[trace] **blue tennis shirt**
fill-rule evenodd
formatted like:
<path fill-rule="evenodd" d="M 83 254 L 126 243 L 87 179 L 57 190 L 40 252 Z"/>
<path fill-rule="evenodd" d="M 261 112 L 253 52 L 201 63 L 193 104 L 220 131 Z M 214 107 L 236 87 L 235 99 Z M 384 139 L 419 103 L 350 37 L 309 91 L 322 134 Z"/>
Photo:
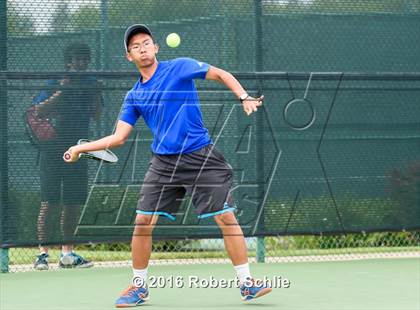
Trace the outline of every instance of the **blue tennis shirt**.
<path fill-rule="evenodd" d="M 119 119 L 133 126 L 141 115 L 153 134 L 153 141 L 151 148 L 153 153 L 166 155 L 173 154 L 190 153 L 212 143 L 208 130 L 204 127 L 197 90 L 193 79 L 204 79 L 210 65 L 188 58 L 178 58 L 173 60 L 159 62 L 156 70 L 152 77 L 144 83 L 140 79 L 126 95 Z"/>

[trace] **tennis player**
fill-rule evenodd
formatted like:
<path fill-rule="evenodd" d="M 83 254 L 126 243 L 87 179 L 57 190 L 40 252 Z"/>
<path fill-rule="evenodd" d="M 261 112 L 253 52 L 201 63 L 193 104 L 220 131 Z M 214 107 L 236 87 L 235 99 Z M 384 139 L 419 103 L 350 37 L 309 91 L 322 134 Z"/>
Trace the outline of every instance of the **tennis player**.
<path fill-rule="evenodd" d="M 148 299 L 149 293 L 147 285 L 148 264 L 152 248 L 152 232 L 160 215 L 174 220 L 182 199 L 186 193 L 190 195 L 199 218 L 213 217 L 223 233 L 225 246 L 239 280 L 242 299 L 247 300 L 262 296 L 270 292 L 271 288 L 260 281 L 252 279 L 248 262 L 246 245 L 242 230 L 234 215 L 234 206 L 230 193 L 232 181 L 232 169 L 223 156 L 214 146 L 207 130 L 204 126 L 194 79 L 204 79 L 217 81 L 226 85 L 242 103 L 245 113 L 249 115 L 262 105 L 263 97 L 255 98 L 249 96 L 241 85 L 230 73 L 202 62 L 187 58 L 179 58 L 168 61 L 158 61 L 156 57 L 159 49 L 149 28 L 145 25 L 135 24 L 126 30 L 124 39 L 126 58 L 137 66 L 141 76 L 132 89 L 127 93 L 116 129 L 114 134 L 86 144 L 70 147 L 63 157 L 66 162 L 76 161 L 81 152 L 99 150 L 123 145 L 140 116 L 152 131 L 154 138 L 151 147 L 153 155 L 141 189 L 132 241 L 133 281 L 116 301 L 116 307 L 129 307 L 142 304 Z"/>

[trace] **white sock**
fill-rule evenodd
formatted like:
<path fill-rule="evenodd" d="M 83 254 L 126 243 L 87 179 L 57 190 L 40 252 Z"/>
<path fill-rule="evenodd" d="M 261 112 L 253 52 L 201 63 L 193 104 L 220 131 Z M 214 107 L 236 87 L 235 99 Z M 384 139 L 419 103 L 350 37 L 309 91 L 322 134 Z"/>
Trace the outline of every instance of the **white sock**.
<path fill-rule="evenodd" d="M 68 252 L 62 251 L 62 254 L 63 256 L 68 255 L 72 253 L 72 251 Z"/>
<path fill-rule="evenodd" d="M 237 276 L 239 280 L 240 285 L 244 283 L 247 279 L 251 278 L 249 263 L 244 264 L 235 266 L 234 266 Z"/>
<path fill-rule="evenodd" d="M 141 287 L 146 286 L 147 282 L 147 278 L 148 268 L 142 269 L 134 269 L 133 267 L 133 277 L 132 282 L 134 286 Z"/>

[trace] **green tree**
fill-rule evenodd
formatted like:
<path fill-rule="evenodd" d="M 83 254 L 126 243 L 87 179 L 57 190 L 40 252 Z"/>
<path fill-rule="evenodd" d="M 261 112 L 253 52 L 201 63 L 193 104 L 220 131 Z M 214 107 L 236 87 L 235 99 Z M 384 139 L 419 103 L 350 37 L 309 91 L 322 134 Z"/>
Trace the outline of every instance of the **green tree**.
<path fill-rule="evenodd" d="M 379 0 L 359 0 L 347 1 L 325 0 L 315 0 L 313 4 L 315 10 L 325 12 L 350 13 L 356 13 L 379 12 L 404 12 L 406 0 L 389 0 L 385 1 Z"/>
<path fill-rule="evenodd" d="M 18 11 L 12 4 L 8 4 L 7 17 L 7 27 L 8 35 L 26 35 L 34 33 L 34 23 L 30 16 L 25 15 L 18 12 Z"/>
<path fill-rule="evenodd" d="M 74 28 L 72 15 L 69 10 L 68 5 L 67 3 L 60 3 L 57 8 L 53 16 L 51 24 L 51 28 L 53 32 L 57 32 L 72 31 Z"/>
<path fill-rule="evenodd" d="M 98 7 L 88 5 L 84 5 L 72 14 L 71 18 L 73 27 L 78 30 L 95 29 L 99 29 L 100 27 L 100 12 L 98 8 Z"/>
<path fill-rule="evenodd" d="M 165 0 L 143 0 L 140 6 L 137 1 L 127 0 L 109 0 L 109 13 L 110 25 L 115 26 L 125 26 L 132 23 L 149 23 L 159 21 L 166 21 L 173 22 L 188 19 L 198 20 L 196 19 L 211 17 L 215 15 L 221 16 L 232 15 L 248 15 L 253 13 L 253 0 L 232 0 L 228 1 L 216 0 L 173 0 L 169 1 Z"/>
<path fill-rule="evenodd" d="M 264 8 L 264 12 L 268 14 L 279 13 L 335 13 L 339 14 L 352 13 L 391 13 L 418 12 L 420 8 L 420 3 L 416 0 L 389 0 L 385 1 L 381 0 L 312 0 L 284 0 L 282 1 L 275 1 L 265 2 Z"/>
<path fill-rule="evenodd" d="M 166 0 L 142 0 L 140 5 L 138 1 L 128 0 L 108 0 L 108 26 L 123 27 L 133 23 L 150 23 L 158 21 L 169 22 L 173 22 L 185 20 L 196 20 L 200 18 L 205 18 L 213 16 L 243 16 L 247 15 L 252 16 L 253 12 L 254 0 L 232 0 L 228 1 L 216 0 L 171 0 L 170 2 Z M 91 29 L 98 29 L 101 25 L 101 11 L 100 6 L 88 5 L 82 6 L 72 14 L 69 10 L 67 4 L 60 4 L 57 9 L 53 18 L 52 27 L 54 31 L 61 31 Z"/>

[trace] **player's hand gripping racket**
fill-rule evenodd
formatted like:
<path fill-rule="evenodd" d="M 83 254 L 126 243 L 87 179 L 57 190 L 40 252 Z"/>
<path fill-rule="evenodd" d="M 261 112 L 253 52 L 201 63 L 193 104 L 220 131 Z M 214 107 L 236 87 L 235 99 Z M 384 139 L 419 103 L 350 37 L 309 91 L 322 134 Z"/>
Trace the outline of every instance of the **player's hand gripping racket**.
<path fill-rule="evenodd" d="M 115 163 L 118 161 L 118 157 L 112 152 L 109 150 L 96 150 L 98 151 L 93 151 L 81 153 L 79 154 L 79 158 L 85 158 L 92 159 L 105 162 L 108 163 Z M 78 145 L 90 142 L 92 141 L 85 139 L 81 139 L 78 141 Z M 64 155 L 64 159 L 69 160 L 70 160 L 71 156 L 71 155 L 67 153 Z"/>

